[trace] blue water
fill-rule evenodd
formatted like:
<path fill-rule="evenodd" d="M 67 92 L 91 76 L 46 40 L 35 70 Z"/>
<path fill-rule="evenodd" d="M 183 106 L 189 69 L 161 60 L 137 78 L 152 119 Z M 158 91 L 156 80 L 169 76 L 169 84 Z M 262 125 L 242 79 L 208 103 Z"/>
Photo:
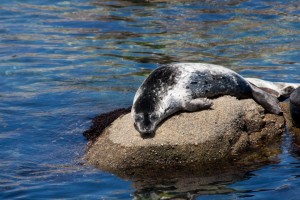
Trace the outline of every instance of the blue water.
<path fill-rule="evenodd" d="M 184 188 L 167 187 L 168 191 L 154 189 L 138 190 L 132 180 L 125 180 L 90 166 L 84 165 L 83 157 L 87 142 L 81 133 L 91 125 L 91 119 L 98 114 L 131 104 L 134 93 L 146 74 L 157 67 L 159 63 L 180 62 L 205 62 L 225 65 L 247 77 L 256 77 L 274 81 L 300 82 L 300 7 L 298 0 L 271 0 L 185 1 L 144 1 L 64 0 L 1 0 L 0 5 L 0 170 L 0 199 L 129 199 L 140 196 L 156 198 L 165 193 L 199 199 L 300 199 L 300 155 L 292 151 L 290 138 L 287 133 L 283 146 L 283 152 L 279 157 L 279 163 L 265 166 L 249 173 L 239 181 L 217 182 L 204 185 L 192 183 Z"/>

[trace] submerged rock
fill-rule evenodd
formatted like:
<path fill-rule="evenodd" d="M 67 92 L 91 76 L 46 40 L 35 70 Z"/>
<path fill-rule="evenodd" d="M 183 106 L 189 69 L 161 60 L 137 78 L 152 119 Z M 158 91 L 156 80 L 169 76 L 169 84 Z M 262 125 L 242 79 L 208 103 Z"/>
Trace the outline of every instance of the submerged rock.
<path fill-rule="evenodd" d="M 238 100 L 230 96 L 225 96 L 214 100 L 213 109 L 190 113 L 182 113 L 175 115 L 168 119 L 157 129 L 154 137 L 145 139 L 141 138 L 139 133 L 135 129 L 130 114 L 123 115 L 117 119 L 108 127 L 103 132 L 89 148 L 85 157 L 87 162 L 96 166 L 103 170 L 110 171 L 122 176 L 130 175 L 134 174 L 135 177 L 144 176 L 151 176 L 161 170 L 168 171 L 173 173 L 178 169 L 194 169 L 198 172 L 202 170 L 204 174 L 214 173 L 214 169 L 222 169 L 233 165 L 250 165 L 261 162 L 270 161 L 280 153 L 281 136 L 285 128 L 285 122 L 283 116 L 279 116 L 271 114 L 265 114 L 263 108 L 251 99 Z"/>

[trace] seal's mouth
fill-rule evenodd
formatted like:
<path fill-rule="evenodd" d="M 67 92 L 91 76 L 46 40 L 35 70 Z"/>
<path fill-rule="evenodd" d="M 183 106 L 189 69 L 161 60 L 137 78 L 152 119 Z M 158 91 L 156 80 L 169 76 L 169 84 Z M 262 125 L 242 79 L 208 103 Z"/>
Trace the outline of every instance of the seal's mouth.
<path fill-rule="evenodd" d="M 139 132 L 142 138 L 150 138 L 154 137 L 155 130 L 154 129 L 150 127 L 146 127 L 142 128 L 135 123 L 134 124 L 135 129 Z"/>

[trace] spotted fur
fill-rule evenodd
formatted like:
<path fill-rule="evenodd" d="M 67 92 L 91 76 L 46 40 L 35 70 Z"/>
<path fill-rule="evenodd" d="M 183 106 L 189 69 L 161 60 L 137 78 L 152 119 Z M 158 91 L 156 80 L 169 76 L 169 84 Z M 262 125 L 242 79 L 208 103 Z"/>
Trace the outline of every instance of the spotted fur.
<path fill-rule="evenodd" d="M 229 95 L 234 96 L 240 99 L 247 98 L 252 98 L 270 112 L 279 114 L 281 111 L 276 98 L 263 91 L 251 84 L 241 76 L 231 70 L 221 66 L 209 64 L 193 63 L 179 63 L 177 64 L 163 65 L 152 72 L 139 88 L 134 98 L 133 105 L 131 113 L 134 120 L 135 127 L 143 136 L 154 132 L 157 126 L 162 120 L 180 110 L 191 111 L 195 111 L 208 108 L 212 106 L 212 102 L 210 99 L 225 95 Z"/>

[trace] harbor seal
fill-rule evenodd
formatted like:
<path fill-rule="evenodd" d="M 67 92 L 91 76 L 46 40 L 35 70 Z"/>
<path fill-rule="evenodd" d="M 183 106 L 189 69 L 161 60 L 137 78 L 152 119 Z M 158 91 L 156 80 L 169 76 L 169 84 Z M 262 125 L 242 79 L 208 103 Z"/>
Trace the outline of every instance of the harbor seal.
<path fill-rule="evenodd" d="M 290 99 L 290 106 L 291 114 L 293 121 L 294 125 L 299 128 L 300 128 L 300 87 L 299 87 L 291 94 Z"/>
<path fill-rule="evenodd" d="M 210 99 L 225 95 L 235 96 L 239 99 L 252 98 L 269 112 L 279 115 L 282 111 L 278 104 L 278 99 L 255 86 L 251 84 L 241 76 L 235 72 L 227 68 L 218 65 L 197 63 L 178 63 L 163 65 L 156 69 L 149 75 L 138 89 L 135 95 L 131 112 L 135 127 L 140 133 L 142 137 L 152 135 L 160 122 L 178 111 L 187 111 L 191 112 L 209 108 L 213 105 Z"/>

